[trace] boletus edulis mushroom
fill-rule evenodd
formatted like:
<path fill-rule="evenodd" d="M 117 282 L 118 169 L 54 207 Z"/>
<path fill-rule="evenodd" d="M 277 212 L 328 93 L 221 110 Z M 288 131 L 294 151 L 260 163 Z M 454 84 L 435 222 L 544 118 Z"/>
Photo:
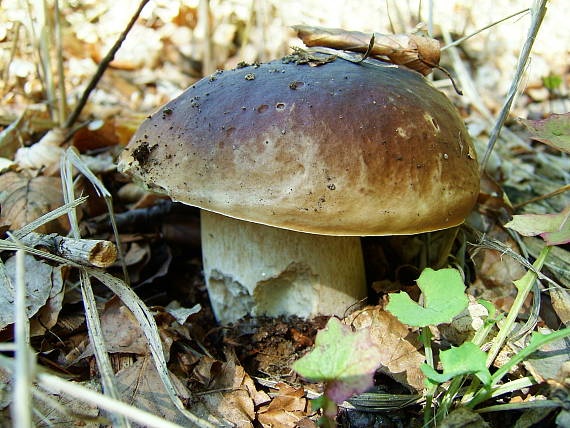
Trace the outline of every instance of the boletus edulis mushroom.
<path fill-rule="evenodd" d="M 216 318 L 224 324 L 248 315 L 296 315 L 307 318 L 317 314 L 342 315 L 349 306 L 367 295 L 360 236 L 415 234 L 461 225 L 477 200 L 479 179 L 475 152 L 462 120 L 446 96 L 431 86 L 418 72 L 372 60 L 357 64 L 343 59 L 323 56 L 314 66 L 303 55 L 217 73 L 201 80 L 149 117 L 140 127 L 121 156 L 119 168 L 152 191 L 169 195 L 172 199 L 201 208 L 201 225 L 204 274 Z"/>

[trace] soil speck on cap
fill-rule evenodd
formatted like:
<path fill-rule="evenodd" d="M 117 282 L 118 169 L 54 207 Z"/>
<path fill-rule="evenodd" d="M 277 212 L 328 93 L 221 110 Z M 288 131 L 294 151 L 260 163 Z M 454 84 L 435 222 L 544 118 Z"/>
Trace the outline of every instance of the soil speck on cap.
<path fill-rule="evenodd" d="M 249 73 L 245 75 L 245 80 L 254 80 L 255 78 L 255 74 L 251 73 Z"/>
<path fill-rule="evenodd" d="M 144 167 L 145 163 L 147 162 L 150 155 L 158 146 L 157 144 L 149 147 L 148 142 L 142 142 L 141 145 L 136 148 L 133 152 L 133 157 L 138 163 L 141 168 Z"/>
<path fill-rule="evenodd" d="M 165 108 L 162 112 L 162 119 L 166 119 L 166 117 L 170 116 L 173 112 L 174 111 L 170 108 Z"/>

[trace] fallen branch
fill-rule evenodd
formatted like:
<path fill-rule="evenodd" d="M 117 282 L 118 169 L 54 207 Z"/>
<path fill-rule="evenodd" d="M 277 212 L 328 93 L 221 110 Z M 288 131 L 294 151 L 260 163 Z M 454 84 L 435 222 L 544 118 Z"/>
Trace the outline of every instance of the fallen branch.
<path fill-rule="evenodd" d="M 113 242 L 102 240 L 80 239 L 76 239 L 64 237 L 57 234 L 51 234 L 47 235 L 31 232 L 21 239 L 24 244 L 32 248 L 43 247 L 55 254 L 85 266 L 93 267 L 107 267 L 113 264 L 117 258 L 117 248 Z"/>

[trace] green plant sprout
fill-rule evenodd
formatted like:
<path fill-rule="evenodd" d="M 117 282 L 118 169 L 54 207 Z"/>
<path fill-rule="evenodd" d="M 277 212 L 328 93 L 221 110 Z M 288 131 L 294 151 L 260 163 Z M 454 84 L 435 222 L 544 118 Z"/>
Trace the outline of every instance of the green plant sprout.
<path fill-rule="evenodd" d="M 349 326 L 342 324 L 339 319 L 331 317 L 325 328 L 318 333 L 315 342 L 315 346 L 313 350 L 293 364 L 293 369 L 306 378 L 313 381 L 321 381 L 325 383 L 325 390 L 323 395 L 311 402 L 313 410 L 323 409 L 323 416 L 319 422 L 320 426 L 329 427 L 335 426 L 334 419 L 337 413 L 337 404 L 356 394 L 366 391 L 373 385 L 373 377 L 376 370 L 380 365 L 380 350 L 371 338 L 368 329 L 363 329 L 353 332 Z"/>

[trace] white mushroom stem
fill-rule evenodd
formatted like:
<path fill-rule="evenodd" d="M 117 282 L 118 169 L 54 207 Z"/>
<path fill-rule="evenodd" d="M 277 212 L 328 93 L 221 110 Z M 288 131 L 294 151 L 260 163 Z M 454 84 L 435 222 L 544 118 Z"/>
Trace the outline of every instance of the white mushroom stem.
<path fill-rule="evenodd" d="M 347 308 L 367 295 L 363 259 L 359 237 L 325 236 L 295 232 L 239 220 L 201 210 L 201 230 L 204 273 L 212 306 L 216 317 L 222 323 L 233 322 L 248 314 L 254 316 L 267 315 L 271 316 L 294 315 L 306 318 L 321 314 L 342 316 Z"/>

